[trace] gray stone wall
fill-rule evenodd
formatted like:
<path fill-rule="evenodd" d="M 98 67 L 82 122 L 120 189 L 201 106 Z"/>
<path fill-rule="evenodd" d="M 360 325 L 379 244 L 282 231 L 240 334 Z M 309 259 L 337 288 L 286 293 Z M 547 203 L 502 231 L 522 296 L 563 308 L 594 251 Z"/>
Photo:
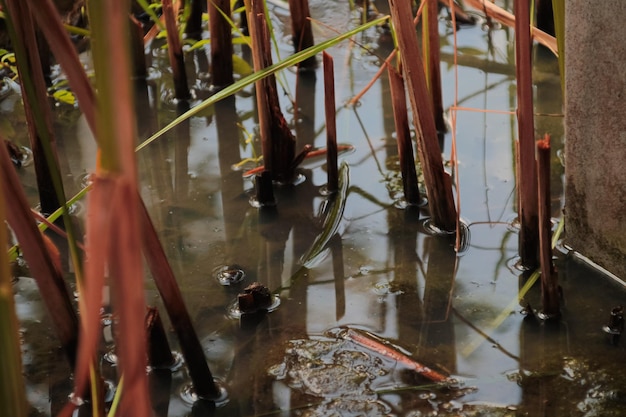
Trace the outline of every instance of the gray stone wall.
<path fill-rule="evenodd" d="M 565 132 L 566 136 L 565 157 L 566 188 L 565 197 L 566 243 L 571 247 L 621 278 L 626 280 L 626 0 L 566 0 L 566 55 Z"/>

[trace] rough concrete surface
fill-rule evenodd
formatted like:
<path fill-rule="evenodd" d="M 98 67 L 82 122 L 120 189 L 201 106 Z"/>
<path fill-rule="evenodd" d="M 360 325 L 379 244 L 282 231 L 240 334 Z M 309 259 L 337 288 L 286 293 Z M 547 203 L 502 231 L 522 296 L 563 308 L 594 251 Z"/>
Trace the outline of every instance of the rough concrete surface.
<path fill-rule="evenodd" d="M 565 55 L 566 59 L 565 130 L 566 137 L 565 156 L 566 191 L 565 196 L 566 242 L 571 247 L 621 278 L 626 280 L 626 20 L 626 0 L 604 0 L 600 2 L 591 2 L 587 0 L 566 0 L 566 20 Z"/>

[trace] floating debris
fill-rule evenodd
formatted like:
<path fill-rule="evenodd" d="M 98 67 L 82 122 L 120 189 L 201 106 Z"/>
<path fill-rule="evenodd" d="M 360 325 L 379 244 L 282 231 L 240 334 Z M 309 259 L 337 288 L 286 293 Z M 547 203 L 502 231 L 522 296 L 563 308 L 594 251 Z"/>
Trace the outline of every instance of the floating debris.
<path fill-rule="evenodd" d="M 368 332 L 350 328 L 346 328 L 339 331 L 338 336 L 373 351 L 382 356 L 393 360 L 404 365 L 433 382 L 441 383 L 453 381 L 452 379 L 416 361 L 400 351 L 399 349 L 390 343 Z"/>
<path fill-rule="evenodd" d="M 272 304 L 272 293 L 268 288 L 257 282 L 255 282 L 244 289 L 244 292 L 238 295 L 238 304 L 239 310 L 243 313 L 253 313 L 262 310 L 267 310 Z"/>
<path fill-rule="evenodd" d="M 622 333 L 624 329 L 623 307 L 620 305 L 613 308 L 610 315 L 608 324 L 602 327 L 602 330 L 609 335 L 613 344 L 617 344 Z"/>

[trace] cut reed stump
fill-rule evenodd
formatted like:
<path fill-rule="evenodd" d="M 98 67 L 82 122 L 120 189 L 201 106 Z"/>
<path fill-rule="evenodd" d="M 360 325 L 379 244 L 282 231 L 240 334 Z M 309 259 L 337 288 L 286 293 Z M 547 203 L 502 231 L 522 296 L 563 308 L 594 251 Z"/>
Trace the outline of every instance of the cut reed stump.
<path fill-rule="evenodd" d="M 525 268 L 534 269 L 538 264 L 539 235 L 538 226 L 537 179 L 535 163 L 535 144 L 532 75 L 530 18 L 530 9 L 529 0 L 515 0 L 515 32 L 517 92 L 517 109 L 519 152 L 519 168 L 518 185 L 520 198 L 518 211 L 520 223 L 519 246 L 519 252 L 522 264 Z"/>
<path fill-rule="evenodd" d="M 552 258 L 551 232 L 550 179 L 550 137 L 547 133 L 543 139 L 537 142 L 537 162 L 538 194 L 538 207 L 541 281 L 541 290 L 543 314 L 549 318 L 554 318 L 559 316 L 560 312 L 560 295 L 556 271 L 553 265 Z"/>
<path fill-rule="evenodd" d="M 403 75 L 408 89 L 413 113 L 413 120 L 417 135 L 418 149 L 428 195 L 430 212 L 434 223 L 437 227 L 445 231 L 455 231 L 457 224 L 457 213 L 454 203 L 450 176 L 445 172 L 430 99 L 424 73 L 424 66 L 422 61 L 412 20 L 412 14 L 410 2 L 399 0 L 389 0 L 392 20 L 396 32 L 401 58 Z"/>
<path fill-rule="evenodd" d="M 231 15 L 230 0 L 217 0 L 208 2 L 209 27 L 211 47 L 211 81 L 214 88 L 220 89 L 233 83 L 233 50 L 231 28 L 228 19 Z"/>
<path fill-rule="evenodd" d="M 338 191 L 339 187 L 337 158 L 338 158 L 336 123 L 335 96 L 333 59 L 329 54 L 324 51 L 323 56 L 324 84 L 324 93 L 326 126 L 327 148 L 327 174 L 328 178 L 327 189 L 328 193 L 334 193 Z"/>
<path fill-rule="evenodd" d="M 132 75 L 135 81 L 140 80 L 146 80 L 147 76 L 147 70 L 145 52 L 145 46 L 143 38 L 144 34 L 143 25 L 132 14 L 130 17 L 131 22 L 129 35 L 131 47 Z"/>
<path fill-rule="evenodd" d="M 413 151 L 413 147 L 410 133 L 404 86 L 402 76 L 392 67 L 388 65 L 388 74 L 390 86 L 394 118 L 396 129 L 398 152 L 405 200 L 408 205 L 417 206 L 420 201 L 418 182 Z"/>
<path fill-rule="evenodd" d="M 275 76 L 272 74 L 256 82 L 256 92 L 257 106 L 265 169 L 270 172 L 273 180 L 285 183 L 291 182 L 294 176 L 295 139 L 280 109 Z M 251 0 L 246 2 L 246 8 L 250 10 L 248 19 L 253 48 L 253 60 L 255 73 L 271 65 L 272 61 L 269 31 L 265 20 L 264 5 L 262 0 Z"/>
<path fill-rule="evenodd" d="M 190 10 L 185 29 L 185 34 L 190 38 L 199 40 L 201 36 L 202 32 L 202 20 L 203 6 L 204 0 L 190 0 Z M 208 4 L 212 4 L 209 1 Z"/>
<path fill-rule="evenodd" d="M 168 52 L 174 83 L 175 95 L 178 100 L 186 100 L 190 98 L 190 94 L 188 86 L 183 53 L 177 26 L 172 0 L 163 0 L 162 3 L 163 12 L 167 33 Z"/>
<path fill-rule="evenodd" d="M 314 45 L 314 41 L 311 24 L 308 0 L 289 0 L 289 8 L 291 16 L 292 26 L 292 40 L 294 47 L 296 53 Z M 313 56 L 303 61 L 299 64 L 299 69 L 313 69 L 317 64 L 315 56 Z"/>

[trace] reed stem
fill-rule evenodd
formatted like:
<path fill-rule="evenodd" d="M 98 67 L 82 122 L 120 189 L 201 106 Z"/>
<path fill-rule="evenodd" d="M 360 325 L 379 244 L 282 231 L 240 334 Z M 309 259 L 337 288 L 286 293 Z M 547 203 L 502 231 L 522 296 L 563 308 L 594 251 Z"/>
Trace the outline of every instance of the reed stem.
<path fill-rule="evenodd" d="M 173 365 L 174 360 L 163 324 L 157 309 L 153 307 L 148 307 L 146 315 L 146 329 L 148 337 L 148 364 L 153 367 L 158 368 L 164 368 Z"/>
<path fill-rule="evenodd" d="M 519 152 L 519 170 L 518 183 L 520 198 L 518 206 L 518 211 L 521 225 L 519 237 L 519 251 L 522 264 L 527 268 L 534 269 L 538 264 L 539 233 L 538 226 L 537 178 L 535 160 L 534 117 L 533 100 L 532 71 L 529 0 L 515 0 L 515 36 L 517 91 L 517 109 Z"/>
<path fill-rule="evenodd" d="M 333 59 L 328 53 L 324 51 L 323 56 L 324 84 L 324 93 L 326 129 L 327 157 L 327 175 L 328 179 L 327 190 L 330 194 L 337 192 L 339 188 L 338 169 L 338 156 L 337 141 L 336 120 L 334 76 Z"/>
<path fill-rule="evenodd" d="M 537 142 L 537 157 L 538 199 L 539 233 L 542 300 L 543 313 L 550 318 L 558 317 L 560 313 L 560 300 L 557 276 L 552 260 L 551 229 L 551 213 L 550 168 L 550 137 L 547 133 L 543 139 Z"/>
<path fill-rule="evenodd" d="M 224 87 L 233 83 L 233 47 L 232 42 L 231 27 L 225 16 L 231 16 L 230 0 L 213 0 L 208 2 L 209 27 L 211 43 L 211 69 L 212 85 L 219 89 Z"/>
<path fill-rule="evenodd" d="M 424 175 L 429 202 L 430 212 L 434 223 L 437 227 L 446 231 L 455 231 L 457 224 L 457 215 L 453 197 L 451 179 L 444 169 L 440 146 L 438 140 L 436 125 L 433 117 L 432 104 L 430 100 L 424 74 L 424 68 L 412 22 L 410 2 L 399 0 L 389 0 L 392 20 L 396 33 L 401 57 L 403 73 L 409 93 L 418 143 L 418 150 Z"/>
<path fill-rule="evenodd" d="M 189 38 L 196 39 L 200 39 L 202 32 L 202 22 L 203 4 L 203 0 L 190 0 L 190 12 L 187 21 L 185 29 L 185 33 Z M 207 6 L 212 2 L 208 2 Z"/>
<path fill-rule="evenodd" d="M 296 53 L 314 45 L 314 39 L 311 26 L 309 5 L 307 0 L 289 0 L 289 8 L 291 16 L 292 26 L 292 40 L 294 47 Z M 312 56 L 303 61 L 299 64 L 299 68 L 304 69 L 313 69 L 317 64 L 315 56 Z"/>
<path fill-rule="evenodd" d="M 165 22 L 167 34 L 168 52 L 174 83 L 175 97 L 180 100 L 186 100 L 190 98 L 190 94 L 188 86 L 183 53 L 177 26 L 172 0 L 162 0 L 162 4 L 163 14 Z"/>
<path fill-rule="evenodd" d="M 295 156 L 295 139 L 280 109 L 275 76 L 271 74 L 257 81 L 256 86 L 257 107 L 265 168 L 271 172 L 272 179 L 280 182 L 289 183 L 293 178 L 294 172 L 292 163 Z M 257 0 L 249 1 L 250 9 L 249 22 L 253 48 L 254 71 L 258 72 L 272 65 L 270 38 L 265 16 L 263 1 Z"/>
<path fill-rule="evenodd" d="M 422 20 L 423 39 L 422 37 L 424 60 L 427 64 L 424 68 L 426 73 L 426 79 L 433 105 L 433 113 L 438 133 L 447 131 L 444 116 L 441 86 L 440 53 L 440 47 L 438 27 L 438 0 L 421 0 L 427 4 L 423 9 Z"/>
<path fill-rule="evenodd" d="M 420 201 L 418 182 L 413 151 L 413 147 L 410 133 L 404 85 L 402 77 L 393 67 L 388 66 L 388 75 L 390 86 L 397 140 L 398 152 L 405 199 L 407 204 L 412 205 L 418 205 Z"/>
<path fill-rule="evenodd" d="M 61 206 L 61 201 L 65 201 L 62 191 L 61 177 L 58 168 L 55 140 L 53 135 L 52 120 L 44 73 L 42 68 L 34 22 L 27 3 L 14 0 L 7 0 L 2 2 L 10 17 L 6 20 L 16 54 L 19 80 L 23 93 L 24 107 L 34 164 L 41 211 L 47 214 L 51 213 Z"/>
<path fill-rule="evenodd" d="M 28 415 L 25 389 L 23 380 L 19 328 L 15 307 L 11 274 L 9 268 L 9 262 L 6 250 L 3 247 L 0 251 L 0 402 L 3 411 L 7 416 L 24 417 Z M 7 228 L 5 224 L 5 217 L 7 196 L 4 191 L 4 187 L 0 186 L 0 242 L 7 242 Z M 5 147 L 1 145 L 2 165 L 8 161 Z M 0 184 L 4 183 L 4 175 L 0 169 Z M 9 162 L 9 168 L 14 169 Z"/>
<path fill-rule="evenodd" d="M 192 321 L 186 308 L 174 274 L 169 264 L 165 253 L 159 241 L 157 233 L 145 207 L 142 202 L 139 212 L 142 234 L 142 242 L 143 252 L 164 305 L 178 337 L 184 358 L 197 395 L 204 398 L 218 398 L 220 394 L 207 363 L 202 346 L 193 327 Z"/>

